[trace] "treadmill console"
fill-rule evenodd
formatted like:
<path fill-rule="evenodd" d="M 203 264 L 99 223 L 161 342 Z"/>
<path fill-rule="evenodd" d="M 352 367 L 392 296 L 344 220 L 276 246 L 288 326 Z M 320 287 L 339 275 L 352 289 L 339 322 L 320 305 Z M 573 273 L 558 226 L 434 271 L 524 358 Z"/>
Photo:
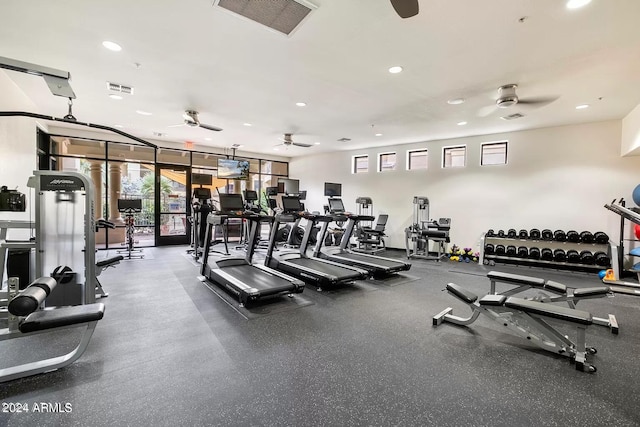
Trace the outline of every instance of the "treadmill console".
<path fill-rule="evenodd" d="M 298 196 L 282 196 L 282 206 L 284 213 L 293 213 L 300 212 L 304 210 L 301 204 Z"/>

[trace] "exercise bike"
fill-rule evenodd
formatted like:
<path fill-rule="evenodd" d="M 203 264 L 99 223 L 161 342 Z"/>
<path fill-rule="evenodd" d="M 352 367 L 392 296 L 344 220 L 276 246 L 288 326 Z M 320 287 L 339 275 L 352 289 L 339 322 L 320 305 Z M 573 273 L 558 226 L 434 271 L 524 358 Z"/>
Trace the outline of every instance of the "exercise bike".
<path fill-rule="evenodd" d="M 125 243 L 126 249 L 118 251 L 118 253 L 124 253 L 126 259 L 143 258 L 142 249 L 136 248 L 134 247 L 135 243 L 134 232 L 135 234 L 135 221 L 134 214 L 142 211 L 142 199 L 118 199 L 118 211 L 125 214 Z"/>

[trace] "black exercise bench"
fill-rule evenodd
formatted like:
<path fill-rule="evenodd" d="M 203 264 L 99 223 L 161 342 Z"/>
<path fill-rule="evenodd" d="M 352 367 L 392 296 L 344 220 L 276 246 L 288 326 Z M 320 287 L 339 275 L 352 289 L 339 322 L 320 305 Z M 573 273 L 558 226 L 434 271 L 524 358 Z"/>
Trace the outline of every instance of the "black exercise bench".
<path fill-rule="evenodd" d="M 84 326 L 85 330 L 79 343 L 75 349 L 64 355 L 6 368 L 0 370 L 0 383 L 32 375 L 52 371 L 67 366 L 79 358 L 85 351 L 98 321 L 104 317 L 105 305 L 100 303 L 54 308 L 39 309 L 57 284 L 56 280 L 50 277 L 43 277 L 34 281 L 26 288 L 10 300 L 7 308 L 10 315 L 8 322 L 10 326 L 0 333 L 0 340 L 6 340 L 34 335 L 56 329 Z"/>
<path fill-rule="evenodd" d="M 525 299 L 503 295 L 489 294 L 480 298 L 473 293 L 452 282 L 445 287 L 448 292 L 469 306 L 472 310 L 471 316 L 467 318 L 458 317 L 453 315 L 453 309 L 449 307 L 433 317 L 433 326 L 437 326 L 445 322 L 466 326 L 472 323 L 482 314 L 486 315 L 519 336 L 537 346 L 552 353 L 568 357 L 576 363 L 576 369 L 586 372 L 596 372 L 595 366 L 588 364 L 586 360 L 587 354 L 596 354 L 595 348 L 586 346 L 586 328 L 593 324 L 593 318 L 590 313 L 583 311 Z M 567 326 L 575 328 L 577 337 L 575 342 L 546 322 L 552 319 Z"/>
<path fill-rule="evenodd" d="M 548 291 L 556 295 L 550 296 L 542 293 L 535 297 L 526 299 L 532 300 L 544 303 L 553 302 L 561 302 L 565 301 L 571 309 L 575 309 L 578 302 L 583 299 L 600 298 L 613 294 L 608 286 L 601 286 L 578 289 L 579 288 L 569 288 L 563 284 L 557 282 L 536 277 L 527 276 L 496 271 L 492 271 L 486 274 L 490 281 L 490 294 L 496 294 L 496 282 L 505 283 L 517 286 L 516 287 L 500 292 L 499 295 L 512 296 L 530 289 L 536 289 Z M 593 323 L 597 325 L 608 327 L 614 335 L 619 333 L 619 327 L 615 315 L 609 314 L 607 318 L 593 317 Z"/>

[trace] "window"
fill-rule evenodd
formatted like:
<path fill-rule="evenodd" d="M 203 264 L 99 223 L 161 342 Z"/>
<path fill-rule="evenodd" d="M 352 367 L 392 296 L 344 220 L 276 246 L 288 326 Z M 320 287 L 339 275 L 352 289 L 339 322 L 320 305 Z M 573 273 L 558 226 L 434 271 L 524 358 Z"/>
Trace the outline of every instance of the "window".
<path fill-rule="evenodd" d="M 380 153 L 378 156 L 378 172 L 386 171 L 395 170 L 396 164 L 396 152 L 390 152 L 388 153 Z"/>
<path fill-rule="evenodd" d="M 418 149 L 416 150 L 411 150 L 407 151 L 407 170 L 427 169 L 428 165 L 428 149 Z"/>
<path fill-rule="evenodd" d="M 466 146 L 457 146 L 453 147 L 447 147 L 443 148 L 443 168 L 460 167 L 464 167 L 466 163 Z"/>
<path fill-rule="evenodd" d="M 368 172 L 368 155 L 363 155 L 361 156 L 354 156 L 353 159 L 353 173 L 364 173 Z"/>
<path fill-rule="evenodd" d="M 505 140 L 504 142 L 486 143 L 482 144 L 481 165 L 501 165 L 507 163 L 507 143 Z"/>

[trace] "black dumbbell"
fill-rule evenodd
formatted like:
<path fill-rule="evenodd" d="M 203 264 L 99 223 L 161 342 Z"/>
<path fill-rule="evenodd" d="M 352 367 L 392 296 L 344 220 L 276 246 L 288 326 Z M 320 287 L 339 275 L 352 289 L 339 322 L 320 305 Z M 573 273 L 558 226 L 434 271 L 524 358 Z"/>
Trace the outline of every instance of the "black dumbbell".
<path fill-rule="evenodd" d="M 610 260 L 609 256 L 604 252 L 600 251 L 594 254 L 594 256 L 595 264 L 599 266 L 605 267 L 609 267 L 610 265 Z"/>
<path fill-rule="evenodd" d="M 506 252 L 506 250 L 505 246 L 500 244 L 501 245 L 496 245 L 495 250 L 495 254 L 499 256 L 504 256 Z"/>
<path fill-rule="evenodd" d="M 528 231 L 524 229 L 521 229 L 518 234 L 519 238 L 522 239 L 528 239 Z"/>
<path fill-rule="evenodd" d="M 495 237 L 495 235 L 496 235 L 494 230 L 493 229 L 489 229 L 486 234 L 486 237 Z"/>
<path fill-rule="evenodd" d="M 579 263 L 580 261 L 580 254 L 575 250 L 568 250 L 566 253 L 567 261 L 571 263 Z"/>
<path fill-rule="evenodd" d="M 562 249 L 556 249 L 553 254 L 554 260 L 554 261 L 559 262 L 565 262 L 566 260 L 566 254 L 564 250 Z"/>
<path fill-rule="evenodd" d="M 567 241 L 575 243 L 580 242 L 580 236 L 575 230 L 571 230 L 566 233 Z"/>
<path fill-rule="evenodd" d="M 529 238 L 531 239 L 538 240 L 541 238 L 541 234 L 539 229 L 534 228 L 529 231 Z"/>
<path fill-rule="evenodd" d="M 594 241 L 594 236 L 591 232 L 587 231 L 584 231 L 580 233 L 580 239 L 582 243 L 593 243 Z"/>
<path fill-rule="evenodd" d="M 505 233 L 504 230 L 499 230 L 498 233 L 498 237 L 503 238 L 505 237 Z"/>
<path fill-rule="evenodd" d="M 524 246 L 521 246 L 517 248 L 517 256 L 521 258 L 527 258 L 528 256 L 528 252 L 529 252 L 528 248 Z"/>
<path fill-rule="evenodd" d="M 514 229 L 509 229 L 507 232 L 507 237 L 513 239 L 515 239 L 517 236 L 516 230 Z"/>
<path fill-rule="evenodd" d="M 609 236 L 605 233 L 600 231 L 595 233 L 594 234 L 594 239 L 595 243 L 602 244 L 607 244 L 609 241 Z"/>
<path fill-rule="evenodd" d="M 543 248 L 541 251 L 541 259 L 547 261 L 552 261 L 553 259 L 553 253 L 551 249 L 549 248 Z"/>
<path fill-rule="evenodd" d="M 511 257 L 515 257 L 517 253 L 517 250 L 515 246 L 513 245 L 508 245 L 506 249 L 506 256 Z"/>
<path fill-rule="evenodd" d="M 589 265 L 593 265 L 595 260 L 594 256 L 592 252 L 587 250 L 584 250 L 580 252 L 580 263 L 582 264 Z"/>
<path fill-rule="evenodd" d="M 559 230 L 554 231 L 554 240 L 561 242 L 563 242 L 567 240 L 567 238 L 566 233 L 562 230 L 559 229 Z"/>
<path fill-rule="evenodd" d="M 530 259 L 539 260 L 541 256 L 540 249 L 536 247 L 531 247 L 529 250 L 529 257 Z"/>
<path fill-rule="evenodd" d="M 495 252 L 495 248 L 493 244 L 486 244 L 484 250 L 485 254 L 488 255 L 493 255 Z"/>
<path fill-rule="evenodd" d="M 553 232 L 549 229 L 544 229 L 543 231 L 542 229 L 541 236 L 542 240 L 548 241 L 553 240 Z"/>

